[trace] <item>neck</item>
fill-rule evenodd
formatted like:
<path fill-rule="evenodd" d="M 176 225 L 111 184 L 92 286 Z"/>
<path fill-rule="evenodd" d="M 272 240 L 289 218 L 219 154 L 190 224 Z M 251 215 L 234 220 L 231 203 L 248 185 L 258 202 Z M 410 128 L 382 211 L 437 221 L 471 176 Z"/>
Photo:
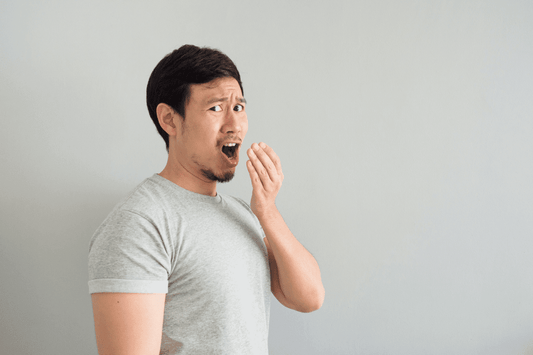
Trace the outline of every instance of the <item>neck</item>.
<path fill-rule="evenodd" d="M 216 181 L 211 181 L 203 176 L 197 176 L 189 171 L 178 161 L 173 161 L 170 156 L 165 167 L 159 175 L 185 189 L 197 193 L 214 197 L 217 195 L 216 188 L 217 184 Z"/>

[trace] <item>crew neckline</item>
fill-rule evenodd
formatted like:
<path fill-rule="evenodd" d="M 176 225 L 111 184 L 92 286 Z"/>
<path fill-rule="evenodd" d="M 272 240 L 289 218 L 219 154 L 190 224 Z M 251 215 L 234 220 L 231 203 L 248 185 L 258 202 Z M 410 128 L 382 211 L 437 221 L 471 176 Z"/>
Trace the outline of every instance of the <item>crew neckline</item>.
<path fill-rule="evenodd" d="M 202 201 L 213 203 L 219 203 L 222 199 L 221 195 L 217 192 L 217 196 L 211 196 L 198 193 L 188 190 L 169 180 L 163 177 L 156 172 L 152 177 L 156 182 L 162 184 L 175 191 L 181 194 L 184 194 L 191 198 L 193 198 Z"/>

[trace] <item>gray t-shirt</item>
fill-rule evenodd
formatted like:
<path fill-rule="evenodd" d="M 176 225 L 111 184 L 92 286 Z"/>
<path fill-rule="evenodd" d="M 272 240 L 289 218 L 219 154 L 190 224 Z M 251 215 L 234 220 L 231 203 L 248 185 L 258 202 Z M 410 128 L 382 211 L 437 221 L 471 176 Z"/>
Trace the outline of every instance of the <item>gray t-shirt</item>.
<path fill-rule="evenodd" d="M 247 204 L 239 199 L 219 194 L 215 197 L 195 193 L 182 188 L 156 174 L 142 182 L 123 202 L 116 206 L 91 239 L 89 255 L 89 292 L 167 293 L 165 308 L 161 350 L 161 354 L 268 354 L 268 337 L 270 306 L 270 274 L 267 251 L 263 240 L 264 234 L 259 222 Z"/>

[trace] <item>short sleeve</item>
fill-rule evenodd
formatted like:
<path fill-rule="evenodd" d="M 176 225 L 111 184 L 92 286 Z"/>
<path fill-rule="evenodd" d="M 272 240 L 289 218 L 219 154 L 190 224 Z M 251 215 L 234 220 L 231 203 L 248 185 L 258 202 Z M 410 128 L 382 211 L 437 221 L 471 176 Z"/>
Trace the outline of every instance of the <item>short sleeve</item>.
<path fill-rule="evenodd" d="M 104 222 L 95 233 L 91 240 L 89 250 L 89 293 L 112 292 L 137 293 L 168 293 L 168 280 L 171 268 L 171 260 L 170 249 L 154 222 L 147 217 L 137 212 L 119 209 L 114 211 Z"/>

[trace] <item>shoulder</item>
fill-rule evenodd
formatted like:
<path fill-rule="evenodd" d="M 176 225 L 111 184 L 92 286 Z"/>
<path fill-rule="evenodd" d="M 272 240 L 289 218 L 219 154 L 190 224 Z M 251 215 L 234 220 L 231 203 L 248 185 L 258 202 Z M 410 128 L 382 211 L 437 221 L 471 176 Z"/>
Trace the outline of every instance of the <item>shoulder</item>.
<path fill-rule="evenodd" d="M 100 234 L 104 234 L 110 231 L 114 234 L 118 230 L 124 230 L 129 232 L 130 229 L 146 230 L 147 229 L 159 229 L 158 227 L 167 220 L 168 211 L 172 210 L 170 193 L 165 192 L 165 186 L 155 178 L 155 175 L 146 179 L 138 185 L 114 207 L 101 224 L 94 234 L 93 239 Z"/>
<path fill-rule="evenodd" d="M 173 189 L 172 183 L 161 177 L 157 174 L 146 179 L 138 185 L 124 198 L 117 204 L 110 214 L 110 216 L 117 214 L 134 214 L 149 219 L 156 218 L 162 214 L 169 210 L 175 210 L 174 205 L 180 201 L 179 189 Z"/>
<path fill-rule="evenodd" d="M 228 195 L 221 195 L 222 200 L 226 206 L 235 210 L 237 210 L 251 216 L 255 218 L 255 216 L 252 211 L 250 207 L 250 205 L 240 198 Z"/>
<path fill-rule="evenodd" d="M 250 205 L 240 198 L 228 195 L 222 195 L 222 199 L 228 207 L 232 209 L 236 213 L 240 216 L 241 220 L 245 220 L 255 225 L 257 229 L 262 229 L 261 225 L 259 221 L 251 209 Z"/>
<path fill-rule="evenodd" d="M 138 185 L 117 205 L 117 209 L 129 210 L 133 210 L 133 211 L 150 209 L 157 206 L 161 206 L 163 202 L 167 199 L 169 194 L 166 193 L 164 184 L 157 178 L 157 173 L 155 175 L 146 179 Z"/>

